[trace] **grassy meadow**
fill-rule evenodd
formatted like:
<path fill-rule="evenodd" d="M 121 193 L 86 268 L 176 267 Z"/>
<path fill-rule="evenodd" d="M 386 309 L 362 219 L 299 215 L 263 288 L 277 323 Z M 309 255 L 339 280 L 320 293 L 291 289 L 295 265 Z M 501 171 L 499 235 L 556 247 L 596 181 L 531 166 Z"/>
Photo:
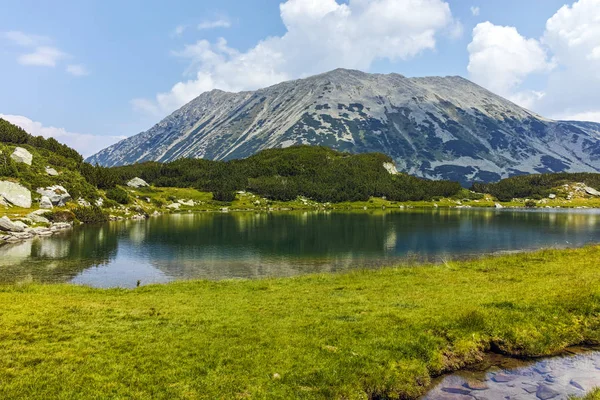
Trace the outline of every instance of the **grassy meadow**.
<path fill-rule="evenodd" d="M 237 399 L 412 399 L 424 393 L 433 377 L 478 361 L 489 350 L 522 357 L 552 355 L 573 344 L 600 344 L 600 245 L 572 250 L 551 250 L 430 265 L 264 280 L 192 281 L 140 287 L 136 289 L 95 289 L 81 286 L 24 284 L 0 286 L 0 398 L 13 399 Z"/>

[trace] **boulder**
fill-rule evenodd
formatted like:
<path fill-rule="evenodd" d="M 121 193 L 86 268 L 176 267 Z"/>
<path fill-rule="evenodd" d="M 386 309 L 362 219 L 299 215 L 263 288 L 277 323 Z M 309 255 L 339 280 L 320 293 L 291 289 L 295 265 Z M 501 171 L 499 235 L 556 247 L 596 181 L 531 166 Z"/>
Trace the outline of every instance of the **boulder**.
<path fill-rule="evenodd" d="M 0 195 L 8 202 L 15 206 L 25 208 L 31 208 L 31 193 L 28 189 L 21 185 L 17 183 L 8 181 L 0 181 Z"/>
<path fill-rule="evenodd" d="M 600 196 L 600 191 L 597 190 L 593 188 L 586 186 L 583 188 L 587 194 L 595 196 Z"/>
<path fill-rule="evenodd" d="M 129 187 L 136 188 L 145 187 L 149 186 L 147 182 L 146 182 L 142 179 L 138 177 L 136 177 L 127 182 L 127 186 Z"/>
<path fill-rule="evenodd" d="M 556 197 L 556 194 L 549 194 L 548 198 L 551 199 L 556 199 L 557 195 Z"/>
<path fill-rule="evenodd" d="M 49 223 L 50 221 L 42 215 L 47 211 L 43 210 L 38 210 L 38 211 L 31 213 L 26 216 L 35 223 Z M 43 213 L 39 212 L 39 211 L 43 211 Z"/>
<path fill-rule="evenodd" d="M 11 232 L 23 232 L 24 228 L 12 222 L 8 217 L 4 216 L 5 217 L 0 218 L 0 231 Z"/>
<path fill-rule="evenodd" d="M 59 174 L 55 169 L 48 166 L 45 168 L 45 172 L 50 176 L 58 176 Z"/>
<path fill-rule="evenodd" d="M 66 202 L 72 199 L 70 195 L 67 190 L 63 186 L 55 185 L 50 187 L 44 188 L 39 188 L 36 190 L 40 195 L 48 197 L 48 198 L 54 206 L 65 206 Z"/>
<path fill-rule="evenodd" d="M 83 207 L 90 207 L 91 205 L 90 203 L 83 198 L 80 197 L 77 201 L 78 205 L 82 206 Z"/>
<path fill-rule="evenodd" d="M 181 205 L 178 203 L 174 203 L 167 205 L 167 208 L 169 208 L 177 210 L 179 209 Z"/>
<path fill-rule="evenodd" d="M 499 203 L 495 203 L 495 208 L 500 209 L 504 208 L 504 206 L 503 206 Z"/>
<path fill-rule="evenodd" d="M 15 162 L 20 163 L 24 163 L 31 166 L 33 157 L 31 153 L 25 149 L 20 147 L 17 147 L 11 155 L 11 157 Z"/>
<path fill-rule="evenodd" d="M 25 222 L 21 221 L 13 221 L 13 224 L 18 227 L 22 228 L 24 230 L 28 229 L 29 227 Z"/>
<path fill-rule="evenodd" d="M 182 205 L 191 207 L 195 205 L 194 201 L 192 200 L 178 200 L 178 203 Z"/>
<path fill-rule="evenodd" d="M 53 205 L 51 201 L 48 196 L 42 196 L 40 202 L 40 208 L 43 209 L 52 209 L 53 207 Z"/>

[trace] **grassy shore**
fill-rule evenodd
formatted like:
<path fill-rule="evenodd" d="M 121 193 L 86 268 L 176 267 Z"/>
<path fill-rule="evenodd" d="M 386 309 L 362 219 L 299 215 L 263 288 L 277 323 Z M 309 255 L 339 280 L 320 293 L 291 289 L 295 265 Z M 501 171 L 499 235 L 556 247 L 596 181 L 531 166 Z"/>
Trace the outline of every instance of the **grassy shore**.
<path fill-rule="evenodd" d="M 265 399 L 327 399 L 414 398 L 423 393 L 434 376 L 476 361 L 489 349 L 519 356 L 551 355 L 573 344 L 600 343 L 600 245 L 574 250 L 550 250 L 432 266 L 386 268 L 381 270 L 250 281 L 193 281 L 143 287 L 133 290 L 104 290 L 68 285 L 22 285 L 0 286 L 0 398 L 45 399 L 49 398 L 224 399 L 240 398 Z"/>

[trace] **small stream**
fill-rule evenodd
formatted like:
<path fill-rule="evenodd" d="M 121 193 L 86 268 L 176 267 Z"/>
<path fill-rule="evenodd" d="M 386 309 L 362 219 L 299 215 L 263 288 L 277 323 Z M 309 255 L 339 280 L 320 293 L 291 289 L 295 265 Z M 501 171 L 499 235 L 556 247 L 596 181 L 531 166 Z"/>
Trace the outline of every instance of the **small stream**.
<path fill-rule="evenodd" d="M 420 400 L 540 400 L 567 400 L 571 396 L 582 396 L 600 385 L 600 348 L 593 351 L 585 351 L 581 349 L 572 349 L 565 355 L 532 362 L 523 361 L 496 355 L 492 355 L 483 363 L 469 370 L 462 371 L 440 378 L 431 391 Z"/>

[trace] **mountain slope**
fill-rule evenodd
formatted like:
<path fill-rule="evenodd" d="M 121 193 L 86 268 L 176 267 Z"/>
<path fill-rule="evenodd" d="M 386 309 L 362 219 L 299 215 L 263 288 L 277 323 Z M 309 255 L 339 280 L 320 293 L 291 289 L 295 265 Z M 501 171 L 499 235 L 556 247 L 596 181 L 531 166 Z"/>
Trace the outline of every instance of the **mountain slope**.
<path fill-rule="evenodd" d="M 492 181 L 518 174 L 546 172 L 600 172 L 600 124 L 549 120 L 516 105 L 461 77 L 441 77 L 407 78 L 397 74 L 368 74 L 358 71 L 340 69 L 305 79 L 287 82 L 253 92 L 229 93 L 217 90 L 204 93 L 163 120 L 148 131 L 124 140 L 89 158 L 89 162 L 107 166 L 121 165 L 144 161 L 169 161 L 181 158 L 204 158 L 218 160 L 246 157 L 263 149 L 301 144 L 320 145 L 354 153 L 381 152 L 393 157 L 399 170 L 427 178 L 459 180 L 464 183 L 475 180 Z"/>

